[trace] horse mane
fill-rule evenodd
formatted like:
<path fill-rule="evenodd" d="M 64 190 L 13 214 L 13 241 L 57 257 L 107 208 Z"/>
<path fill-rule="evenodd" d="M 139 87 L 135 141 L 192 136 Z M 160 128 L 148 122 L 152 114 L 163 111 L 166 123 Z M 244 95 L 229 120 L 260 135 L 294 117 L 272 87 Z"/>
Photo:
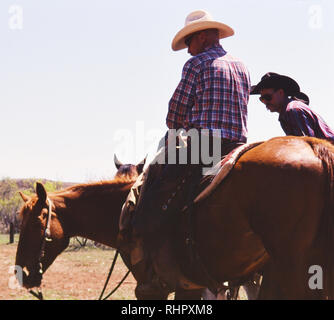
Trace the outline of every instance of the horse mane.
<path fill-rule="evenodd" d="M 127 186 L 131 185 L 137 180 L 126 177 L 117 177 L 112 180 L 103 180 L 95 182 L 87 183 L 82 183 L 71 186 L 64 189 L 49 193 L 49 196 L 57 197 L 58 196 L 64 196 L 72 194 L 74 196 L 84 194 L 89 195 L 93 195 L 98 192 L 99 193 L 104 193 L 104 191 L 107 193 L 112 192 L 110 191 L 120 190 Z"/>
<path fill-rule="evenodd" d="M 128 192 L 133 183 L 136 181 L 136 177 L 129 178 L 129 176 L 124 177 L 120 176 L 115 178 L 112 180 L 103 180 L 95 182 L 89 183 L 84 183 L 78 184 L 59 190 L 53 192 L 49 192 L 48 195 L 56 206 L 56 207 L 63 206 L 61 198 L 75 198 L 83 195 L 86 197 L 93 197 L 97 194 L 99 195 L 112 194 L 116 191 Z M 25 210 L 32 210 L 32 208 L 38 199 L 36 194 L 31 199 L 31 201 L 25 203 L 18 212 L 18 218 L 22 220 Z"/>

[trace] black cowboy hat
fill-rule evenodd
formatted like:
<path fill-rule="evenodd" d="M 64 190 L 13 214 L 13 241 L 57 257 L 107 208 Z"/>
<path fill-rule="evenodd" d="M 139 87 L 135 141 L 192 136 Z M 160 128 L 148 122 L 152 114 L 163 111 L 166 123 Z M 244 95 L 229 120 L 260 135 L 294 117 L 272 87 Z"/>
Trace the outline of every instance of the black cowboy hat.
<path fill-rule="evenodd" d="M 300 93 L 300 88 L 297 82 L 291 78 L 286 76 L 282 75 L 272 72 L 268 72 L 262 77 L 260 82 L 256 85 L 251 87 L 251 92 L 249 93 L 253 95 L 256 94 L 260 94 L 260 91 L 265 88 L 275 88 L 284 89 L 284 90 L 288 96 L 296 95 L 299 91 Z"/>

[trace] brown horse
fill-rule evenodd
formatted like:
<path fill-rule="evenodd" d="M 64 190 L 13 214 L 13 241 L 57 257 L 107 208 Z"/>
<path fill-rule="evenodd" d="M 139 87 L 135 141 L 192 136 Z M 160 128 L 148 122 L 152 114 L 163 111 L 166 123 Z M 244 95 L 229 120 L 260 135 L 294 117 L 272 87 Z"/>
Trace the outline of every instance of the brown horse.
<path fill-rule="evenodd" d="M 143 170 L 146 160 L 146 156 L 143 161 L 136 165 L 130 164 L 124 164 L 120 161 L 118 159 L 116 155 L 114 155 L 114 163 L 117 169 L 116 173 L 115 178 L 120 178 L 124 179 L 125 178 L 129 180 L 133 180 L 137 178 L 138 176 Z"/>
<path fill-rule="evenodd" d="M 27 288 L 40 287 L 43 274 L 63 250 L 68 246 L 70 237 L 81 236 L 114 248 L 117 248 L 117 238 L 121 208 L 131 187 L 143 168 L 144 161 L 137 165 L 123 164 L 115 157 L 115 164 L 118 170 L 115 180 L 75 185 L 66 189 L 51 193 L 47 193 L 43 185 L 39 183 L 36 184 L 36 196 L 31 198 L 21 193 L 21 196 L 25 202 L 19 213 L 22 220 L 20 235 L 16 256 L 16 264 L 23 269 L 23 285 Z M 199 299 L 200 293 L 196 291 L 191 293 L 180 290 L 178 293 L 179 299 L 189 298 L 194 299 Z M 44 241 L 49 215 L 51 211 L 49 236 L 53 241 Z M 144 281 L 142 274 L 133 274 L 137 281 Z M 154 299 L 164 299 L 168 297 L 159 295 L 150 297 Z M 122 255 L 124 262 L 128 260 L 126 256 Z M 41 256 L 43 242 L 45 247 Z"/>
<path fill-rule="evenodd" d="M 226 179 L 211 195 L 188 210 L 182 213 L 175 212 L 184 201 L 185 194 L 181 186 L 186 184 L 183 177 L 170 175 L 155 183 L 153 187 L 147 186 L 142 202 L 138 204 L 134 226 L 134 240 L 143 241 L 145 245 L 151 247 L 155 272 L 167 283 L 185 288 L 214 286 L 227 281 L 237 282 L 266 267 L 259 299 L 334 299 L 333 251 L 334 239 L 333 219 L 334 215 L 334 146 L 329 142 L 315 138 L 287 136 L 275 138 L 263 143 L 242 155 Z M 180 186 L 178 193 L 174 193 L 175 178 Z M 320 266 L 322 273 L 314 274 L 314 266 Z M 319 276 L 317 286 L 312 285 L 313 276 Z M 155 243 L 160 243 L 160 249 L 156 250 Z"/>
<path fill-rule="evenodd" d="M 19 213 L 22 220 L 19 240 L 16 257 L 16 265 L 21 266 L 24 271 L 23 276 L 23 285 L 28 288 L 37 287 L 41 284 L 42 275 L 40 271 L 39 260 L 41 253 L 41 247 L 44 242 L 44 232 L 47 228 L 47 222 L 51 208 L 50 223 L 50 242 L 45 241 L 44 255 L 41 260 L 43 274 L 59 254 L 68 246 L 70 237 L 77 236 L 82 236 L 111 247 L 116 248 L 120 210 L 132 185 L 142 171 L 144 162 L 137 165 L 122 165 L 115 156 L 115 164 L 118 169 L 115 179 L 111 181 L 105 181 L 87 184 L 78 184 L 63 190 L 47 194 L 43 185 L 38 182 L 36 186 L 36 196 L 31 198 L 21 193 L 21 197 L 25 202 Z"/>

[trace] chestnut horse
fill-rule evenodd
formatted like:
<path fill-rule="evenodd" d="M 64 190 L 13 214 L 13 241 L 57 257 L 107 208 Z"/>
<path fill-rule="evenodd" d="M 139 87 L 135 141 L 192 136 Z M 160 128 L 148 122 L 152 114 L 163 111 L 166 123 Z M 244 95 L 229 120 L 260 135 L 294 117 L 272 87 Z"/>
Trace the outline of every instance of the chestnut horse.
<path fill-rule="evenodd" d="M 259 299 L 334 299 L 333 251 L 334 239 L 333 219 L 334 215 L 334 146 L 329 142 L 315 138 L 286 136 L 270 139 L 242 155 L 228 176 L 211 195 L 181 213 L 178 211 L 186 196 L 182 188 L 188 182 L 177 175 L 166 176 L 146 187 L 145 192 L 135 214 L 133 240 L 151 247 L 154 269 L 158 276 L 168 284 L 175 284 L 187 289 L 202 287 L 214 287 L 226 281 L 237 282 L 241 279 L 246 279 L 252 274 L 259 271 L 265 266 Z M 175 195 L 175 179 L 179 186 L 178 191 Z M 159 248 L 152 248 L 156 243 L 161 243 Z M 316 286 L 312 281 L 317 277 Z M 147 176 L 149 181 L 151 166 Z"/>
<path fill-rule="evenodd" d="M 70 238 L 74 236 L 81 236 L 117 249 L 117 237 L 119 226 L 119 218 L 122 206 L 131 187 L 143 168 L 145 160 L 138 165 L 122 164 L 115 155 L 114 161 L 118 170 L 114 180 L 83 184 L 78 184 L 57 192 L 47 193 L 42 183 L 36 183 L 36 196 L 30 197 L 20 193 L 22 198 L 25 202 L 19 213 L 22 220 L 20 234 L 15 263 L 23 269 L 23 285 L 28 289 L 40 286 L 43 274 L 63 250 L 68 246 Z M 179 299 L 199 299 L 201 292 L 195 291 L 191 292 L 179 290 L 178 295 Z M 41 255 L 41 247 L 44 240 L 44 233 L 47 227 L 50 211 L 50 227 L 49 236 L 53 241 L 45 241 L 44 255 L 39 259 Z M 143 281 L 141 274 L 134 274 L 136 281 Z M 168 297 L 159 295 L 150 297 L 154 299 L 164 299 Z M 122 255 L 123 261 L 127 262 L 127 257 Z"/>
<path fill-rule="evenodd" d="M 45 272 L 59 254 L 68 246 L 70 238 L 74 236 L 82 236 L 111 247 L 116 248 L 120 210 L 132 185 L 143 168 L 134 166 L 122 166 L 123 175 L 116 174 L 116 178 L 111 181 L 105 181 L 87 184 L 78 184 L 62 190 L 48 194 L 42 184 L 37 182 L 36 187 L 36 196 L 30 198 L 20 192 L 21 196 L 25 203 L 19 213 L 21 220 L 20 236 L 16 256 L 16 265 L 20 266 L 28 271 L 29 275 L 24 272 L 23 283 L 26 288 L 36 287 L 40 285 L 42 277 L 38 260 L 40 254 L 44 236 L 44 232 L 47 228 L 47 219 L 50 220 L 49 236 L 53 241 L 46 242 L 42 262 L 42 271 Z M 115 156 L 115 163 L 119 170 L 120 164 Z M 51 215 L 49 219 L 49 211 Z"/>

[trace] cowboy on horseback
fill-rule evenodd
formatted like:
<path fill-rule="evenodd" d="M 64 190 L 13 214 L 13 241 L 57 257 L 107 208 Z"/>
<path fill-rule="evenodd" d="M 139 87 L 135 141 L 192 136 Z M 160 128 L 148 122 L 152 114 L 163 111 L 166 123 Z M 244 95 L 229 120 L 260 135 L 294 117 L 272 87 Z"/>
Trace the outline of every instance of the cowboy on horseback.
<path fill-rule="evenodd" d="M 265 104 L 267 109 L 270 111 L 279 113 L 279 122 L 286 135 L 315 137 L 328 140 L 334 142 L 334 132 L 317 113 L 308 106 L 309 102 L 307 95 L 301 92 L 298 83 L 290 77 L 271 72 L 269 72 L 262 77 L 260 82 L 256 86 L 252 86 L 250 95 L 260 94 L 259 100 Z"/>
<path fill-rule="evenodd" d="M 149 207 L 149 211 L 157 213 L 152 221 L 159 216 L 158 212 L 165 211 L 168 217 L 170 211 L 179 211 L 183 208 L 169 205 L 176 193 L 176 186 L 164 186 L 164 177 L 175 177 L 175 181 L 183 180 L 182 185 L 187 186 L 186 196 L 191 202 L 191 193 L 189 189 L 195 190 L 198 185 L 203 173 L 203 165 L 209 165 L 203 159 L 206 153 L 215 154 L 215 150 L 219 148 L 219 159 L 231 151 L 238 145 L 247 142 L 247 107 L 250 89 L 250 79 L 248 70 L 243 63 L 226 52 L 220 44 L 218 40 L 234 35 L 233 29 L 222 23 L 216 21 L 205 11 L 199 10 L 189 14 L 186 18 L 184 27 L 177 33 L 172 42 L 172 49 L 176 51 L 187 48 L 189 53 L 192 57 L 184 64 L 181 80 L 169 102 L 169 106 L 166 123 L 169 130 L 166 136 L 165 147 L 162 159 L 166 160 L 164 165 L 151 164 L 149 168 L 139 178 L 133 187 L 123 208 L 120 221 L 120 250 L 125 247 L 125 240 L 130 231 L 132 237 L 136 234 L 139 238 L 150 230 L 159 237 L 165 232 L 159 230 L 168 224 L 168 218 L 163 218 L 156 224 L 152 223 L 150 227 L 142 223 L 141 216 L 137 214 L 139 202 L 142 211 Z M 131 246 L 130 252 L 133 271 L 141 268 L 147 272 L 148 267 L 147 260 L 154 260 L 153 250 L 161 252 L 162 242 L 155 238 L 143 237 L 144 241 Z M 147 276 L 147 281 L 137 286 L 136 294 L 144 297 L 158 291 L 173 291 L 177 285 L 177 281 L 169 276 L 164 276 L 162 271 L 157 277 Z M 161 264 L 178 274 L 178 269 L 170 255 L 166 254 Z M 154 203 L 154 192 L 161 192 L 171 195 L 166 204 Z M 182 139 L 178 133 L 182 129 L 186 131 L 186 138 Z M 193 161 L 194 155 L 199 161 Z M 185 160 L 182 154 L 186 155 Z"/>

